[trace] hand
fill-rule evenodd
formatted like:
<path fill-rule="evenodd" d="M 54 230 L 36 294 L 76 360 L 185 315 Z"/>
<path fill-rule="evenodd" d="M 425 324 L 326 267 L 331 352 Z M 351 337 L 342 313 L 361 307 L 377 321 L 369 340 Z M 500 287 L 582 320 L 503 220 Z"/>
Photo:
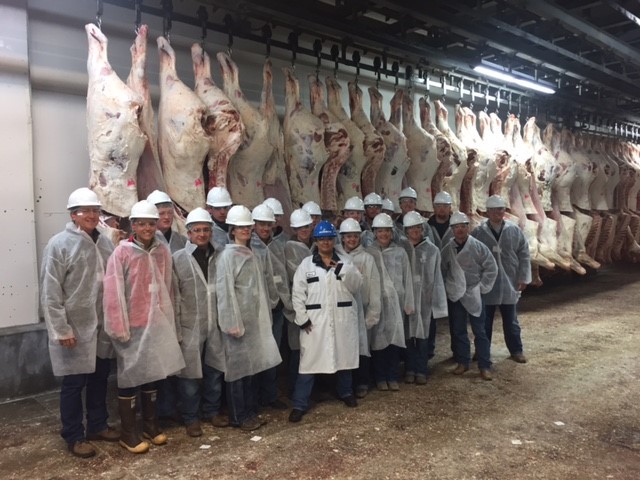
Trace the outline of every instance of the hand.
<path fill-rule="evenodd" d="M 365 321 L 365 325 L 367 330 L 371 328 L 379 323 L 379 318 L 371 317 L 373 318 L 366 318 Z"/>
<path fill-rule="evenodd" d="M 59 340 L 60 345 L 62 346 L 70 349 L 75 347 L 77 343 L 77 341 L 75 337 L 71 337 L 73 338 Z"/>
<path fill-rule="evenodd" d="M 116 338 L 118 342 L 124 343 L 128 342 L 130 339 L 130 334 L 128 333 L 126 333 L 119 336 Z"/>
<path fill-rule="evenodd" d="M 308 334 L 310 334 L 312 332 L 313 328 L 312 324 L 310 322 L 303 330 Z"/>
<path fill-rule="evenodd" d="M 414 313 L 414 309 L 412 308 L 406 308 L 405 306 L 404 311 L 406 315 L 412 315 Z"/>
<path fill-rule="evenodd" d="M 235 328 L 231 328 L 228 332 L 229 335 L 234 337 L 236 338 L 240 338 L 243 334 L 244 332 L 238 327 L 233 327 Z"/>
<path fill-rule="evenodd" d="M 517 286 L 517 290 L 521 292 L 525 290 L 527 286 L 527 284 L 522 282 L 518 282 Z"/>

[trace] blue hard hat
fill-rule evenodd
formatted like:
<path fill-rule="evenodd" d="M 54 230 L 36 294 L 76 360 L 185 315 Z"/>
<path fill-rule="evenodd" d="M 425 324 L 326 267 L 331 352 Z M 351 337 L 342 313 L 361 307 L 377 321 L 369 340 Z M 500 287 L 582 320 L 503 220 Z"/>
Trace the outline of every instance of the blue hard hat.
<path fill-rule="evenodd" d="M 335 237 L 337 236 L 337 232 L 333 224 L 326 220 L 324 220 L 319 222 L 316 226 L 313 231 L 313 237 L 318 238 L 322 238 Z"/>

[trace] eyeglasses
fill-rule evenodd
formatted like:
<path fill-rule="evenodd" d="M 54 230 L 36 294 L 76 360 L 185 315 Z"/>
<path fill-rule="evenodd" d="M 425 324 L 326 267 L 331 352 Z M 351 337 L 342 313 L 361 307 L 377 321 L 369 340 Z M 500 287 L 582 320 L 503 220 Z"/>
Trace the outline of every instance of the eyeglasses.
<path fill-rule="evenodd" d="M 194 228 L 189 231 L 195 234 L 211 233 L 213 229 L 209 228 Z"/>
<path fill-rule="evenodd" d="M 209 206 L 210 209 L 215 210 L 228 210 L 232 207 L 230 206 L 225 206 L 217 207 Z"/>
<path fill-rule="evenodd" d="M 86 207 L 76 209 L 74 213 L 75 213 L 83 215 L 93 214 L 94 215 L 100 215 L 102 209 L 98 208 Z"/>
<path fill-rule="evenodd" d="M 142 227 L 156 227 L 158 221 L 154 220 L 136 220 L 133 224 Z"/>

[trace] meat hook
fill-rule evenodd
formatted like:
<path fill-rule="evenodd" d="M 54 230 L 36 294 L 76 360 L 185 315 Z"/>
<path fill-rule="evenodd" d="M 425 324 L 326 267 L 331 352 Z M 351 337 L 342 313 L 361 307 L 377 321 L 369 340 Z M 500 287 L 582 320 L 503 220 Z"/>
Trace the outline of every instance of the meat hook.
<path fill-rule="evenodd" d="M 97 27 L 101 30 L 103 11 L 103 0 L 97 0 L 96 15 L 96 20 L 95 22 Z"/>
<path fill-rule="evenodd" d="M 141 19 L 141 12 L 142 0 L 135 0 L 134 8 L 135 12 L 135 21 L 134 25 L 135 25 L 134 32 L 137 36 L 142 22 Z"/>
<path fill-rule="evenodd" d="M 208 13 L 204 5 L 201 5 L 198 9 L 196 14 L 201 23 L 202 30 L 201 37 L 201 46 L 204 52 L 205 46 L 205 42 L 207 35 L 207 29 Z"/>

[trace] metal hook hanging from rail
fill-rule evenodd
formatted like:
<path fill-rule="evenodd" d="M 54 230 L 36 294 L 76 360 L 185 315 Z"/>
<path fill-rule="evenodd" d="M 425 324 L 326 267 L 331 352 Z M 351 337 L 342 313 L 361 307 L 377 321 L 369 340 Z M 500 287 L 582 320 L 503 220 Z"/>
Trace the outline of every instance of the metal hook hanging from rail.
<path fill-rule="evenodd" d="M 141 14 L 142 0 L 135 0 L 134 6 L 135 16 L 135 21 L 134 25 L 135 25 L 134 31 L 137 36 L 142 23 L 141 16 Z"/>
<path fill-rule="evenodd" d="M 446 93 L 447 89 L 446 78 L 444 74 L 442 74 L 440 78 L 441 83 L 442 87 L 442 95 L 441 99 L 443 103 L 444 102 L 446 98 Z"/>
<path fill-rule="evenodd" d="M 322 42 L 320 39 L 316 39 L 313 44 L 313 50 L 316 57 L 316 80 L 319 81 L 319 74 L 321 65 L 322 55 Z"/>
<path fill-rule="evenodd" d="M 291 50 L 292 55 L 291 64 L 292 69 L 295 71 L 296 61 L 297 57 L 298 43 L 300 33 L 296 31 L 291 31 L 288 36 L 288 40 L 289 46 Z"/>
<path fill-rule="evenodd" d="M 337 44 L 333 44 L 330 51 L 331 55 L 332 60 L 333 59 L 334 63 L 334 67 L 333 74 L 334 78 L 336 78 L 339 65 L 340 48 Z"/>
<path fill-rule="evenodd" d="M 204 52 L 205 47 L 205 43 L 207 35 L 207 31 L 208 13 L 205 6 L 201 5 L 198 9 L 196 14 L 201 23 L 201 46 Z"/>
<path fill-rule="evenodd" d="M 373 61 L 374 73 L 376 77 L 376 81 L 375 85 L 377 90 L 379 87 L 380 80 L 381 76 L 381 71 L 380 71 L 382 63 L 382 59 L 378 56 L 376 56 Z"/>
<path fill-rule="evenodd" d="M 399 67 L 399 63 L 396 61 L 394 61 L 392 65 L 392 71 L 394 75 L 395 79 L 395 88 L 397 91 L 398 87 L 398 81 Z"/>
<path fill-rule="evenodd" d="M 227 30 L 228 39 L 227 46 L 227 53 L 231 58 L 234 39 L 233 36 L 234 32 L 235 22 L 233 18 L 230 14 L 226 14 L 223 20 Z"/>
<path fill-rule="evenodd" d="M 101 30 L 102 23 L 103 9 L 103 0 L 97 0 L 96 11 L 95 23 L 97 27 Z"/>
<path fill-rule="evenodd" d="M 501 102 L 501 90 L 502 89 L 498 88 L 495 99 L 496 99 L 496 108 L 495 113 L 499 113 L 500 106 Z"/>
<path fill-rule="evenodd" d="M 489 104 L 490 98 L 490 87 L 489 83 L 487 83 L 485 91 L 485 101 L 484 112 L 487 113 L 488 113 Z"/>
<path fill-rule="evenodd" d="M 426 70 L 425 73 L 425 84 L 426 90 L 424 96 L 425 100 L 428 101 L 430 100 L 430 76 L 428 70 Z"/>
<path fill-rule="evenodd" d="M 510 90 L 508 98 L 508 114 L 511 114 L 512 112 L 512 93 Z"/>
<path fill-rule="evenodd" d="M 163 35 L 166 40 L 170 45 L 170 33 L 172 28 L 172 24 L 173 4 L 172 0 L 162 0 L 163 20 Z"/>
<path fill-rule="evenodd" d="M 266 48 L 266 58 L 269 58 L 271 54 L 272 29 L 268 23 L 266 23 L 262 28 L 262 35 L 265 42 Z"/>
<path fill-rule="evenodd" d="M 356 69 L 355 83 L 357 87 L 360 71 L 360 63 L 361 59 L 360 52 L 356 50 L 352 53 L 352 59 L 355 65 Z"/>
<path fill-rule="evenodd" d="M 407 65 L 405 71 L 405 79 L 409 95 L 411 95 L 412 90 L 412 86 L 413 68 L 411 65 Z"/>
<path fill-rule="evenodd" d="M 459 95 L 458 104 L 462 106 L 463 102 L 464 90 L 464 79 L 462 78 L 461 77 L 458 83 Z"/>

